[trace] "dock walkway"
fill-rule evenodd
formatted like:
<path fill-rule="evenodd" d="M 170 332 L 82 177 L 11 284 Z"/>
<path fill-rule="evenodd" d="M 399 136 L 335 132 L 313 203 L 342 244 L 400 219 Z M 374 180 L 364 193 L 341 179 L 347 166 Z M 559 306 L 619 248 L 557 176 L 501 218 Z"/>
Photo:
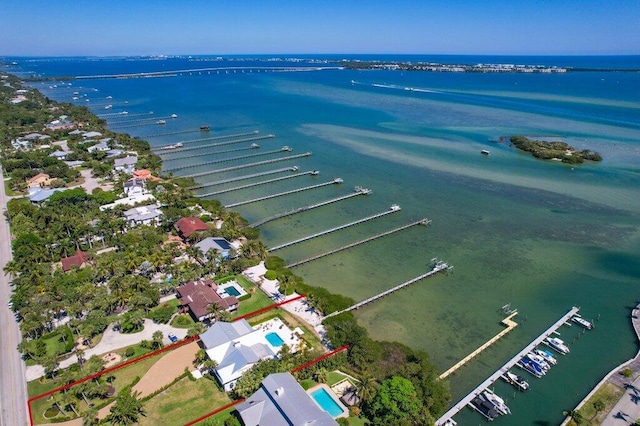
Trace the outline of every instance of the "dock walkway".
<path fill-rule="evenodd" d="M 399 206 L 393 205 L 389 210 L 351 222 L 323 231 L 307 236 L 282 244 L 273 247 L 267 250 L 270 253 L 281 249 L 287 247 L 315 238 L 322 236 L 353 226 L 391 214 L 397 212 L 401 210 Z"/>
<path fill-rule="evenodd" d="M 284 152 L 289 152 L 292 150 L 287 147 L 280 148 L 282 149 L 260 152 L 258 153 L 226 158 L 215 160 L 203 162 L 165 169 L 164 172 L 172 172 L 194 168 L 223 163 L 242 160 L 252 158 L 263 156 L 278 154 Z"/>
<path fill-rule="evenodd" d="M 572 307 L 569 311 L 522 350 L 512 358 L 499 369 L 456 404 L 435 422 L 436 426 L 443 426 L 483 391 L 496 381 L 511 368 L 529 352 L 530 352 L 569 320 L 573 316 L 581 310 L 577 307 Z"/>
<path fill-rule="evenodd" d="M 336 178 L 334 180 L 318 184 L 287 191 L 265 196 L 260 197 L 235 203 L 223 206 L 226 208 L 230 208 L 253 203 L 283 196 L 301 192 L 314 189 L 319 188 L 330 185 L 338 184 L 342 183 L 342 178 Z"/>
<path fill-rule="evenodd" d="M 258 186 L 285 180 L 301 177 L 307 175 L 314 175 L 318 173 L 315 171 L 307 171 L 291 175 L 275 178 L 253 183 L 211 192 L 205 194 L 195 195 L 200 198 L 205 197 L 222 194 Z"/>
<path fill-rule="evenodd" d="M 346 312 L 357 309 L 392 293 L 438 273 L 439 272 L 448 270 L 450 266 L 443 262 L 437 262 L 434 268 L 428 272 L 396 286 L 357 303 L 343 310 L 334 312 L 327 315 L 323 318 L 323 320 L 340 314 Z"/>
<path fill-rule="evenodd" d="M 252 132 L 242 133 L 226 135 L 222 135 L 203 138 L 189 140 L 185 140 L 177 141 L 173 144 L 169 144 L 156 147 L 152 147 L 152 151 L 164 150 L 168 147 L 173 146 L 178 143 L 187 144 L 201 142 L 211 141 L 218 140 L 235 138 L 255 135 L 259 134 L 257 130 Z M 155 134 L 157 135 L 144 136 L 147 137 L 163 136 L 166 134 Z M 270 136 L 275 137 L 275 134 Z"/>
<path fill-rule="evenodd" d="M 189 177 L 193 178 L 207 175 L 220 173 L 264 165 L 269 164 L 306 157 L 307 157 L 313 154 L 310 152 L 305 152 L 305 153 L 288 156 L 274 159 L 267 160 L 251 163 L 219 169 L 212 170 L 208 171 L 180 176 L 183 177 Z"/>
<path fill-rule="evenodd" d="M 263 140 L 267 139 L 271 139 L 275 137 L 274 135 L 265 135 L 261 136 L 257 136 L 253 137 L 230 140 L 230 141 L 214 143 L 191 147 L 175 147 L 176 144 L 181 143 L 184 144 L 183 142 L 178 142 L 175 144 L 165 146 L 157 149 L 153 151 L 156 155 L 178 154 L 198 150 L 209 149 L 217 147 L 248 142 Z M 173 146 L 176 148 L 171 148 Z"/>
<path fill-rule="evenodd" d="M 426 218 L 413 222 L 403 226 L 392 229 L 358 241 L 351 243 L 329 251 L 303 259 L 299 261 L 286 265 L 288 269 L 334 254 L 342 251 L 380 238 L 403 230 L 418 225 L 428 225 L 431 221 Z M 358 194 L 351 194 L 351 196 L 356 195 L 360 195 Z"/>
<path fill-rule="evenodd" d="M 337 202 L 361 195 L 369 195 L 372 191 L 366 188 L 356 187 L 353 193 L 348 194 L 330 199 L 325 201 L 320 202 L 281 213 L 271 216 L 253 223 L 249 225 L 249 226 L 254 228 L 275 220 L 293 215 Z"/>
<path fill-rule="evenodd" d="M 229 183 L 244 180 L 280 173 L 288 171 L 295 172 L 298 170 L 298 166 L 293 166 L 284 168 L 272 170 L 264 172 L 230 178 L 211 182 L 203 183 L 192 186 L 188 188 L 190 190 L 197 189 Z"/>

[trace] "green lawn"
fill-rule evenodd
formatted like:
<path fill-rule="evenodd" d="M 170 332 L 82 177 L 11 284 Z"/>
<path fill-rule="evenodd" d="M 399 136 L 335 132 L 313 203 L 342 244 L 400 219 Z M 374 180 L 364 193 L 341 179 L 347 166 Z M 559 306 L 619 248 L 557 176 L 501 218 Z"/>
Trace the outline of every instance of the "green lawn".
<path fill-rule="evenodd" d="M 171 321 L 170 325 L 177 328 L 183 328 L 188 329 L 192 327 L 195 323 L 189 314 L 182 314 L 177 316 Z"/>
<path fill-rule="evenodd" d="M 165 303 L 171 306 L 173 306 L 177 308 L 179 306 L 179 302 L 177 298 L 172 298 L 174 299 L 171 299 L 166 302 Z"/>
<path fill-rule="evenodd" d="M 588 425 L 600 425 L 608 413 L 618 401 L 624 393 L 624 389 L 609 383 L 605 383 L 601 388 L 597 390 L 594 394 L 583 406 L 579 411 L 583 418 L 583 424 Z M 593 403 L 598 400 L 605 402 L 605 409 L 596 414 L 596 412 Z M 570 421 L 568 425 L 576 425 L 575 421 Z"/>
<path fill-rule="evenodd" d="M 252 283 L 242 276 L 238 275 L 234 279 L 252 296 L 248 299 L 240 301 L 238 310 L 232 318 L 235 318 L 255 311 L 274 304 L 273 300 L 268 297 L 265 293 Z"/>
<path fill-rule="evenodd" d="M 336 371 L 332 371 L 328 373 L 327 378 L 327 383 L 329 386 L 333 386 L 339 382 L 347 378 L 349 378 L 348 377 Z"/>
<path fill-rule="evenodd" d="M 139 425 L 182 425 L 231 402 L 227 394 L 219 390 L 214 382 L 206 378 L 193 381 L 188 378 L 184 378 L 167 390 L 146 402 L 144 406 L 146 417 L 140 419 Z M 221 419 L 220 426 L 224 420 L 233 409 L 229 409 L 217 415 Z"/>

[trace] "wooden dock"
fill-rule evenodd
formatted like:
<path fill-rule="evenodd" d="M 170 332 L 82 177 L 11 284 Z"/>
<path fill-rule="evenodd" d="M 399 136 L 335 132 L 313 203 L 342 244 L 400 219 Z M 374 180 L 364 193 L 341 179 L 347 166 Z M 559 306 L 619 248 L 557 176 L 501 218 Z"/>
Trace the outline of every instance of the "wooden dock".
<path fill-rule="evenodd" d="M 264 135 L 260 136 L 256 136 L 247 138 L 236 139 L 229 141 L 210 144 L 201 145 L 193 147 L 189 147 L 175 148 L 171 149 L 170 147 L 183 142 L 176 142 L 176 144 L 166 145 L 160 148 L 153 150 L 154 153 L 159 155 L 178 154 L 191 151 L 207 149 L 223 146 L 248 142 L 258 141 L 262 140 L 271 139 L 275 137 L 274 135 Z"/>
<path fill-rule="evenodd" d="M 377 294 L 353 305 L 343 310 L 334 312 L 327 315 L 322 320 L 347 312 L 358 309 L 364 306 L 390 294 L 438 273 L 450 269 L 450 266 L 443 262 L 437 262 L 434 268 L 430 271 L 424 274 L 418 276 L 408 281 L 402 283 L 392 288 Z"/>
<path fill-rule="evenodd" d="M 344 229 L 369 221 L 394 213 L 398 212 L 401 210 L 399 206 L 393 205 L 389 210 L 370 216 L 351 222 L 323 231 L 307 236 L 282 244 L 272 247 L 266 251 L 270 253 L 281 249 L 287 247 L 322 236 Z"/>
<path fill-rule="evenodd" d="M 261 148 L 257 145 L 252 145 L 247 147 L 230 149 L 208 153 L 189 154 L 189 155 L 175 157 L 169 158 L 163 160 L 163 165 L 166 165 L 166 163 L 170 163 L 175 161 L 187 159 L 191 158 L 200 157 L 204 155 L 213 155 L 226 154 L 230 153 L 248 151 Z"/>
<path fill-rule="evenodd" d="M 253 223 L 249 225 L 249 226 L 254 228 L 275 220 L 293 215 L 337 202 L 361 195 L 367 195 L 373 192 L 367 188 L 356 187 L 353 193 L 337 197 L 324 201 L 310 205 L 301 207 L 296 209 L 274 215 Z"/>
<path fill-rule="evenodd" d="M 298 171 L 297 165 L 292 167 L 282 168 L 264 172 L 247 175 L 240 176 L 232 178 L 211 182 L 199 184 L 192 186 L 188 188 L 190 190 L 197 189 L 229 183 L 259 177 L 290 171 L 290 172 L 294 172 Z"/>
<path fill-rule="evenodd" d="M 184 145 L 194 143 L 211 141 L 235 138 L 243 138 L 247 136 L 254 136 L 258 134 L 258 131 L 251 132 L 243 133 L 227 135 L 222 135 L 197 139 L 176 141 L 174 144 L 170 144 L 164 145 L 157 147 L 152 147 L 152 151 L 162 150 L 166 148 L 174 145 L 177 143 L 181 143 Z M 147 137 L 163 136 L 166 134 L 158 134 L 156 135 L 144 136 Z M 269 136 L 275 137 L 275 135 L 271 135 Z"/>
<path fill-rule="evenodd" d="M 130 120 L 125 122 L 119 123 L 108 123 L 108 127 L 115 127 L 119 129 L 131 127 L 151 125 L 161 125 L 156 123 L 159 120 L 175 120 L 175 118 L 171 116 L 162 116 L 160 117 L 153 117 Z"/>
<path fill-rule="evenodd" d="M 260 197 L 235 203 L 223 206 L 226 208 L 231 208 L 252 203 L 266 200 L 283 196 L 301 192 L 323 187 L 330 185 L 339 184 L 344 181 L 340 178 L 333 179 L 334 180 L 318 184 L 287 191 L 265 196 Z"/>
<path fill-rule="evenodd" d="M 305 153 L 283 157 L 275 159 L 268 160 L 235 166 L 203 172 L 180 176 L 183 177 L 191 177 L 193 178 L 213 174 L 221 173 L 236 170 L 253 167 L 279 162 L 286 161 L 309 156 L 313 154 L 310 152 L 305 152 Z"/>
<path fill-rule="evenodd" d="M 248 159 L 263 156 L 279 154 L 283 152 L 291 152 L 291 148 L 287 147 L 283 147 L 280 149 L 267 151 L 235 157 L 231 157 L 214 160 L 203 162 L 196 164 L 190 164 L 182 166 L 164 169 L 163 172 L 172 172 L 194 168 L 217 164 Z"/>
<path fill-rule="evenodd" d="M 518 325 L 513 319 L 518 313 L 517 311 L 513 312 L 507 317 L 500 322 L 507 327 L 506 328 L 475 350 L 453 366 L 439 376 L 440 380 L 445 378 L 464 365 L 472 359 L 499 340 L 501 338 L 511 331 Z"/>
<path fill-rule="evenodd" d="M 548 337 L 555 333 L 557 329 L 564 325 L 572 316 L 579 312 L 579 307 L 572 307 L 569 311 L 522 350 L 495 372 L 455 405 L 436 421 L 436 426 L 443 426 L 474 399 L 478 395 L 490 386 L 511 368 L 517 364 L 526 354 L 534 349 Z"/>
<path fill-rule="evenodd" d="M 340 247 L 317 255 L 312 256 L 290 264 L 286 265 L 288 269 L 337 253 L 342 251 L 383 237 L 417 225 L 428 225 L 431 221 L 425 218 L 418 221 L 412 222 L 406 225 L 392 229 L 358 241 Z"/>
<path fill-rule="evenodd" d="M 217 195 L 240 190 L 262 185 L 295 178 L 301 177 L 307 175 L 314 175 L 318 173 L 315 171 L 309 171 L 277 178 L 275 178 L 266 180 L 249 184 L 239 186 L 220 190 L 204 194 L 196 195 L 199 198 Z"/>

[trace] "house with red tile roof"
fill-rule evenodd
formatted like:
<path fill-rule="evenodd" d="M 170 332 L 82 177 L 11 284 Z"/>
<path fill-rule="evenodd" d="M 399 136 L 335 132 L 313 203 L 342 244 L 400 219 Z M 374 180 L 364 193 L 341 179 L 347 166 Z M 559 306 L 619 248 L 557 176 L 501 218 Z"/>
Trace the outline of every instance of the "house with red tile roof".
<path fill-rule="evenodd" d="M 236 311 L 239 303 L 237 298 L 233 296 L 221 297 L 216 291 L 218 287 L 216 283 L 211 280 L 201 278 L 194 281 L 190 281 L 183 285 L 176 288 L 177 297 L 180 303 L 180 308 L 181 312 L 188 313 L 196 320 L 203 321 L 210 319 L 213 315 L 209 308 L 212 304 L 216 304 L 228 312 Z"/>
<path fill-rule="evenodd" d="M 88 262 L 88 253 L 78 250 L 77 250 L 75 254 L 72 256 L 61 259 L 62 267 L 63 271 L 67 272 L 74 266 L 79 268 Z"/>
<path fill-rule="evenodd" d="M 198 232 L 202 232 L 210 230 L 210 227 L 200 219 L 196 217 L 184 217 L 177 221 L 174 226 L 176 230 L 180 233 L 182 237 L 187 239 L 191 238 L 194 234 Z"/>

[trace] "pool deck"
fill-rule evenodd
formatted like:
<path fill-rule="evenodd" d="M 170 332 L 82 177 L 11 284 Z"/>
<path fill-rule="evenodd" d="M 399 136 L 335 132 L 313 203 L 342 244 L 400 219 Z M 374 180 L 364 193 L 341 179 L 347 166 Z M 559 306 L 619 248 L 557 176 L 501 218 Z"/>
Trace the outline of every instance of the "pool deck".
<path fill-rule="evenodd" d="M 312 397 L 312 393 L 320 389 L 324 389 L 331 397 L 338 406 L 343 410 L 341 414 L 334 418 L 345 418 L 349 417 L 349 411 L 347 407 L 341 402 L 337 396 L 327 384 L 319 384 L 314 386 L 306 391 L 306 392 L 317 405 L 317 401 Z M 323 410 L 325 409 L 318 404 Z"/>
<path fill-rule="evenodd" d="M 260 330 L 265 336 L 270 333 L 276 333 L 289 347 L 292 353 L 297 352 L 300 348 L 301 340 L 294 330 L 293 332 L 280 318 L 274 318 L 270 320 L 254 326 L 254 329 Z M 280 347 L 274 347 L 277 353 L 280 349 Z"/>

